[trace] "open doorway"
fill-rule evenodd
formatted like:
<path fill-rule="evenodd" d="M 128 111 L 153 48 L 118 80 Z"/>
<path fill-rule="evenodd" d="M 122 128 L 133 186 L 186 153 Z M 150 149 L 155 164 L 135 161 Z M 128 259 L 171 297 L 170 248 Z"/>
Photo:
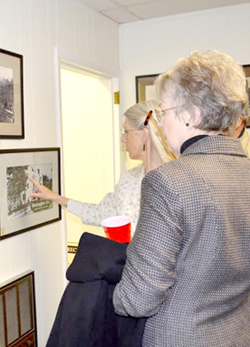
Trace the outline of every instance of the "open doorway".
<path fill-rule="evenodd" d="M 64 195 L 69 198 L 89 203 L 98 203 L 104 196 L 108 192 L 113 191 L 115 183 L 115 175 L 116 169 L 114 151 L 114 125 L 112 99 L 112 92 L 111 79 L 83 73 L 61 67 L 61 94 L 62 116 L 62 136 L 64 183 Z M 73 246 L 71 249 L 77 244 L 82 233 L 86 231 L 104 236 L 103 228 L 84 225 L 79 218 L 67 212 L 66 215 L 67 239 L 67 244 Z M 73 252 L 71 258 L 73 258 Z"/>

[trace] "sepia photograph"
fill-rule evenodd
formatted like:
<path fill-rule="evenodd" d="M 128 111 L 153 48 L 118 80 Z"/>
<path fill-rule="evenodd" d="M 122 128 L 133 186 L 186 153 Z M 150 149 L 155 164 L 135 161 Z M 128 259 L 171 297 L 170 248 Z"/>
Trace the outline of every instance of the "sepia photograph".
<path fill-rule="evenodd" d="M 42 199 L 38 200 L 34 200 L 30 199 L 30 195 L 34 189 L 34 184 L 28 179 L 33 178 L 39 183 L 46 186 L 50 189 L 52 189 L 53 183 L 53 172 L 52 163 L 47 164 L 33 165 L 12 167 L 8 167 L 6 175 L 7 187 L 7 193 L 8 215 L 9 219 L 19 218 L 28 215 L 42 211 L 53 207 L 53 203 L 50 201 Z"/>
<path fill-rule="evenodd" d="M 34 184 L 30 179 L 34 180 L 59 194 L 60 194 L 60 148 L 37 148 L 35 149 L 26 149 L 0 150 L 0 178 L 1 182 L 0 189 L 0 240 L 12 236 L 61 220 L 61 206 L 45 199 L 31 199 L 30 195 L 35 188 Z"/>
<path fill-rule="evenodd" d="M 13 93 L 13 69 L 1 66 L 0 67 L 0 122 L 5 123 L 12 123 L 14 122 Z"/>
<path fill-rule="evenodd" d="M 24 139 L 24 111 L 23 88 L 23 56 L 19 54 L 7 51 L 0 49 L 0 126 L 0 138 L 7 139 Z"/>

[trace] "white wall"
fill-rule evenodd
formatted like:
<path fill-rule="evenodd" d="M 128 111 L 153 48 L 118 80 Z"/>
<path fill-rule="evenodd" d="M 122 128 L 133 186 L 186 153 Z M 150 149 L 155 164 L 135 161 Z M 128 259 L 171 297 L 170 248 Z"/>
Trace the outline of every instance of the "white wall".
<path fill-rule="evenodd" d="M 24 55 L 24 100 L 25 122 L 25 140 L 0 140 L 0 148 L 27 148 L 60 146 L 60 139 L 58 129 L 60 123 L 56 115 L 57 111 L 55 83 L 54 46 L 58 47 L 60 57 L 114 76 L 119 73 L 119 38 L 118 25 L 81 4 L 80 0 L 0 0 L 0 48 Z M 0 241 L 0 283 L 28 269 L 35 270 L 36 299 L 38 338 L 39 347 L 44 347 L 46 342 L 65 283 L 64 279 L 66 262 L 65 233 L 64 222 L 59 222 L 4 240 Z"/>
<path fill-rule="evenodd" d="M 250 49 L 249 30 L 250 4 L 233 6 L 213 10 L 209 10 L 143 21 L 124 24 L 120 26 L 120 48 L 122 79 L 122 109 L 123 111 L 135 102 L 135 76 L 159 73 L 164 72 L 174 65 L 180 57 L 189 55 L 192 50 L 198 50 L 203 51 L 209 49 L 217 49 L 231 55 L 242 64 L 250 64 Z"/>

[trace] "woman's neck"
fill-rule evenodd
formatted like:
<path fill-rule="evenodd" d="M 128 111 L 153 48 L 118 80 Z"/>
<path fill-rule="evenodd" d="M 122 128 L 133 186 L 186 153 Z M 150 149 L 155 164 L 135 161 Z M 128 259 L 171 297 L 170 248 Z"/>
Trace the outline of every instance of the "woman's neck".
<path fill-rule="evenodd" d="M 156 150 L 151 146 L 146 146 L 145 156 L 143 161 L 145 165 L 146 169 L 146 172 L 148 172 L 155 169 L 164 164 L 164 162 L 161 158 Z"/>

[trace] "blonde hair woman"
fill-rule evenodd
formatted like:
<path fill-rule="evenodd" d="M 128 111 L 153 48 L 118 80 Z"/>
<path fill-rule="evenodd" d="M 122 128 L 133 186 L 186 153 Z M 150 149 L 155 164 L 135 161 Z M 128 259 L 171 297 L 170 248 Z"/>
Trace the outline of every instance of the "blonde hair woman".
<path fill-rule="evenodd" d="M 138 220 L 140 205 L 141 182 L 146 173 L 151 170 L 156 168 L 166 162 L 176 158 L 168 149 L 162 131 L 157 124 L 155 109 L 159 106 L 159 102 L 155 101 L 145 101 L 134 105 L 125 112 L 125 116 L 124 129 L 122 129 L 122 140 L 125 144 L 129 155 L 131 159 L 141 160 L 143 164 L 124 173 L 121 177 L 113 192 L 107 194 L 99 204 L 95 204 L 85 203 L 64 197 L 54 193 L 47 188 L 32 180 L 36 187 L 34 191 L 31 195 L 32 198 L 39 198 L 51 200 L 66 207 L 68 211 L 76 215 L 81 218 L 83 224 L 100 226 L 102 220 L 108 217 L 120 215 L 126 215 L 132 217 L 132 233 L 133 235 Z"/>

